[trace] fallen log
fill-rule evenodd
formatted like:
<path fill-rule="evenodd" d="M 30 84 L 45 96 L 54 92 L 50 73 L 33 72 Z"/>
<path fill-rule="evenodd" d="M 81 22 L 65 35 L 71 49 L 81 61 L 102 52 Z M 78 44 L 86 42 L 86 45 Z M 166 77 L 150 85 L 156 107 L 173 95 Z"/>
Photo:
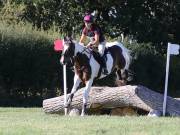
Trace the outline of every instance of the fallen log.
<path fill-rule="evenodd" d="M 95 109 L 112 108 L 127 107 L 131 107 L 141 109 L 148 112 L 152 110 L 155 110 L 162 111 L 163 103 L 163 95 L 159 93 L 153 91 L 143 86 L 137 86 L 125 85 L 127 86 L 115 87 L 92 87 L 90 93 L 88 104 L 87 107 L 88 105 L 89 110 Z M 64 98 L 65 97 L 61 96 L 60 97 L 50 98 L 52 99 L 47 99 L 43 101 L 43 109 L 45 113 L 62 113 L 64 110 Z M 168 115 L 173 116 L 180 116 L 180 101 L 175 99 L 171 97 L 167 97 L 167 111 Z M 82 105 L 82 96 L 83 88 L 79 90 L 78 90 L 74 96 L 71 106 L 72 108 L 81 109 Z"/>

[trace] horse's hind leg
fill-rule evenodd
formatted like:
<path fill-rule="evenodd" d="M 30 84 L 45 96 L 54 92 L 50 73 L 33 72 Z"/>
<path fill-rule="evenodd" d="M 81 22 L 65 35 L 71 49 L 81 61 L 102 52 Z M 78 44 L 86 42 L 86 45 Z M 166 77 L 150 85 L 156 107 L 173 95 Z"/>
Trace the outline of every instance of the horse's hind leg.
<path fill-rule="evenodd" d="M 126 82 L 127 77 L 127 73 L 126 70 L 121 70 L 123 69 L 120 70 L 119 68 L 116 72 L 116 78 L 117 76 L 116 81 L 116 85 L 121 86 L 122 86 L 126 85 L 127 81 Z"/>
<path fill-rule="evenodd" d="M 126 80 L 124 81 L 129 82 L 133 80 L 133 75 L 135 74 L 131 71 L 126 69 L 122 70 L 121 71 L 122 80 Z"/>
<path fill-rule="evenodd" d="M 121 69 L 121 74 L 122 80 L 127 80 L 128 76 L 128 71 L 125 69 Z"/>

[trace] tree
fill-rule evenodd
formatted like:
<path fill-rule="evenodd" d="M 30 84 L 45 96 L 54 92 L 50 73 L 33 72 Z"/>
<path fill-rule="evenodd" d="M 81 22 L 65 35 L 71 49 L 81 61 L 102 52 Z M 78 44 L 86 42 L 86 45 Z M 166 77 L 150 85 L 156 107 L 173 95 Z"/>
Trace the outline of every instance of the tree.
<path fill-rule="evenodd" d="M 34 26 L 38 28 L 43 28 L 45 31 L 55 25 L 58 26 L 57 32 L 58 31 L 61 33 L 72 33 L 72 31 L 78 35 L 82 27 L 83 21 L 82 22 L 83 17 L 86 12 L 95 13 L 95 20 L 105 29 L 103 29 L 106 34 L 112 37 L 118 37 L 122 32 L 126 35 L 130 35 L 139 42 L 151 42 L 159 48 L 165 47 L 167 42 L 174 42 L 179 43 L 180 39 L 179 36 L 180 30 L 179 26 L 180 22 L 180 4 L 177 0 L 171 1 L 161 0 L 163 1 L 151 0 L 141 0 L 137 1 L 129 0 L 121 0 L 123 1 L 115 0 L 104 0 L 103 2 L 99 0 L 71 0 L 67 1 L 61 0 L 62 1 L 54 0 L 37 0 L 31 1 L 23 0 L 19 1 L 15 0 L 11 0 L 11 3 L 16 2 L 16 4 L 25 4 L 26 8 L 22 18 L 25 18 L 27 22 L 33 23 Z"/>

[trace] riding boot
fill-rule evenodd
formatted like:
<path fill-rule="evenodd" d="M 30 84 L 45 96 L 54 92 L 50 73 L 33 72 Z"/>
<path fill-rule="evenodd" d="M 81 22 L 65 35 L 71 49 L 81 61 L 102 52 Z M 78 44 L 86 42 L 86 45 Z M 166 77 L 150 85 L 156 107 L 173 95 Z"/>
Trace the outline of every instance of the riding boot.
<path fill-rule="evenodd" d="M 105 56 L 100 57 L 102 58 L 103 71 L 103 74 L 106 75 L 108 74 L 108 72 L 106 64 L 106 60 Z"/>

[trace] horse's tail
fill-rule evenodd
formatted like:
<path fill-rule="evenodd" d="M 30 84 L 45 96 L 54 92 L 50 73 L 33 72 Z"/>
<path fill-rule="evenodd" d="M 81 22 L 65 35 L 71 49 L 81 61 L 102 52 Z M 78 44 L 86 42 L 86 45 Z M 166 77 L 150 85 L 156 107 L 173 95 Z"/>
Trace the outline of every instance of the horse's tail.
<path fill-rule="evenodd" d="M 121 47 L 123 56 L 124 56 L 126 63 L 124 69 L 127 70 L 128 70 L 131 62 L 132 58 L 130 54 L 131 53 L 129 49 L 126 48 L 123 44 L 119 43 L 117 44 Z"/>
<path fill-rule="evenodd" d="M 131 62 L 132 58 L 130 54 L 130 50 L 126 49 L 123 53 L 124 56 L 126 61 L 125 69 L 128 70 Z"/>
<path fill-rule="evenodd" d="M 119 43 L 121 48 L 122 48 L 122 53 L 125 59 L 126 64 L 125 65 L 124 69 L 123 69 L 126 75 L 126 79 L 128 82 L 133 80 L 133 73 L 129 70 L 129 66 L 130 66 L 132 60 L 131 51 L 124 46 L 122 45 L 124 44 Z"/>
<path fill-rule="evenodd" d="M 126 63 L 124 69 L 124 70 L 128 70 L 132 59 L 131 55 L 131 51 L 125 47 L 122 43 L 116 41 L 114 42 L 110 42 L 108 43 L 107 41 L 106 45 L 107 47 L 111 47 L 111 46 L 115 45 L 119 46 L 122 50 L 122 53 L 125 59 Z"/>

